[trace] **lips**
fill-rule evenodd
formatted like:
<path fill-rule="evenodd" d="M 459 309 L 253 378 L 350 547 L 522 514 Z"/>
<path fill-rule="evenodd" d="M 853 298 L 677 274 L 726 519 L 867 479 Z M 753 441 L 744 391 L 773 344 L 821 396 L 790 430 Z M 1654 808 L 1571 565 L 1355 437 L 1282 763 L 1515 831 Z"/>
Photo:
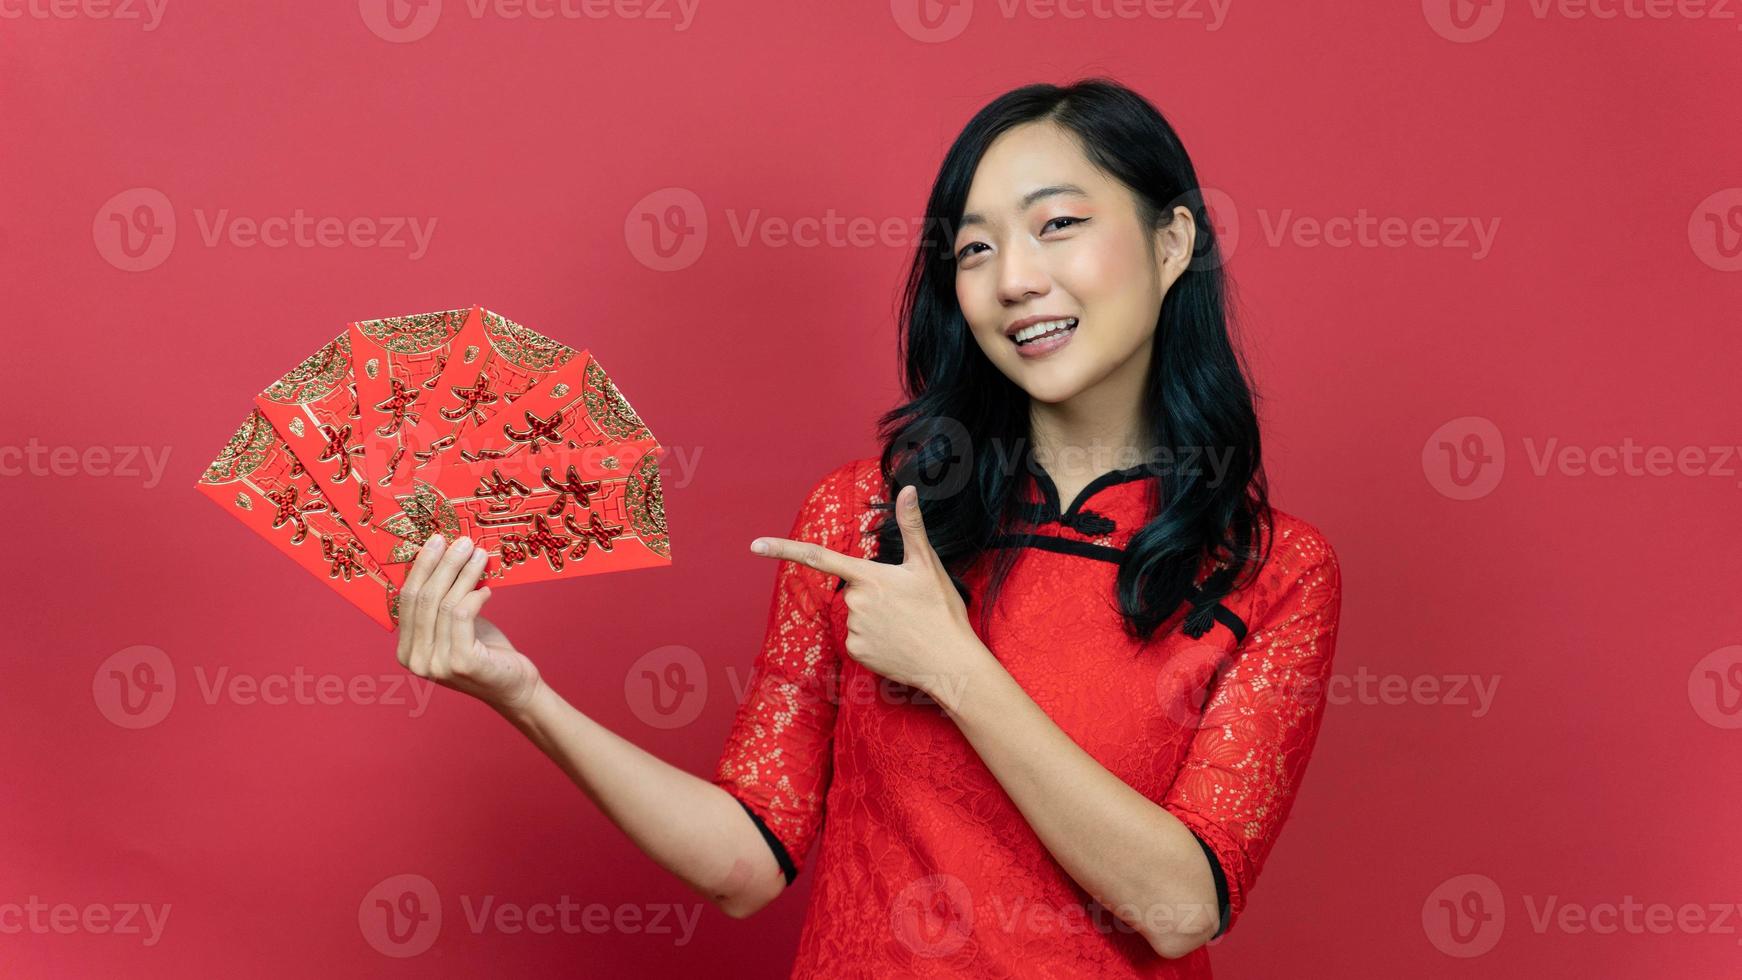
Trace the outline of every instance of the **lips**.
<path fill-rule="evenodd" d="M 1022 343 L 1016 343 L 1014 337 L 1011 338 L 1019 356 L 1027 361 L 1048 357 L 1069 344 L 1076 334 L 1077 326 L 1072 326 L 1065 329 L 1055 329 Z"/>
<path fill-rule="evenodd" d="M 1049 320 L 1044 320 L 1021 328 L 1008 335 L 1020 348 L 1057 339 L 1074 331 L 1080 323 L 1075 317 L 1065 317 Z"/>
<path fill-rule="evenodd" d="M 1017 333 L 1026 328 L 1037 324 L 1065 320 L 1077 320 L 1073 316 L 1062 314 L 1038 314 L 1025 317 L 1008 325 L 1003 331 L 1006 336 L 1014 338 Z"/>

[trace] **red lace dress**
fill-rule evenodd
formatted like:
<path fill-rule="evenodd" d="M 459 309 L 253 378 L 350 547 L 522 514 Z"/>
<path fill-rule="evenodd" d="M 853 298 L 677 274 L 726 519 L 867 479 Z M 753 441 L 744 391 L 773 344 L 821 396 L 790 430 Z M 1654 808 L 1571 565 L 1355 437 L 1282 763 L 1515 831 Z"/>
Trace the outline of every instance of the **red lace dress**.
<path fill-rule="evenodd" d="M 1211 977 L 1207 947 L 1173 961 L 1160 957 L 1132 927 L 1092 900 L 1052 857 L 955 724 L 924 694 L 871 673 L 845 654 L 846 612 L 835 578 L 794 562 L 780 562 L 764 643 L 713 779 L 743 804 L 792 881 L 821 834 L 793 977 Z M 1113 591 L 1120 549 L 1155 512 L 1153 483 L 1140 466 L 1106 473 L 1064 508 L 1043 469 L 1029 465 L 1023 491 L 1036 516 L 1000 544 L 1021 549 L 982 641 L 1047 715 L 1100 764 L 1178 818 L 1198 837 L 1217 884 L 1223 934 L 1239 917 L 1297 793 L 1320 723 L 1339 617 L 1340 581 L 1336 556 L 1321 534 L 1302 520 L 1273 509 L 1274 551 L 1257 581 L 1224 600 L 1210 629 L 1195 640 L 1180 630 L 1181 611 L 1145 646 L 1124 633 Z M 847 463 L 822 479 L 802 506 L 789 536 L 859 557 L 872 557 L 883 492 L 875 456 Z M 963 578 L 971 589 L 970 620 L 976 624 L 989 562 L 984 556 Z"/>

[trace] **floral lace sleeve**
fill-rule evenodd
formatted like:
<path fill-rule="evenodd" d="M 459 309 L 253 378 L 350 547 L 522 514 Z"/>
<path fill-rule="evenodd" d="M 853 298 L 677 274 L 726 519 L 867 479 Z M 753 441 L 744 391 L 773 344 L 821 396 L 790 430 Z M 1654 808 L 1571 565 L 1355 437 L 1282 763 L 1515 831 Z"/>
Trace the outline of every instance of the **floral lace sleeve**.
<path fill-rule="evenodd" d="M 740 802 L 771 847 L 789 884 L 795 879 L 821 826 L 824 797 L 831 778 L 832 748 L 840 665 L 827 612 L 839 579 L 795 562 L 778 561 L 765 637 L 713 779 Z M 852 554 L 845 545 L 854 535 L 858 513 L 853 463 L 831 472 L 813 488 L 786 536 Z"/>
<path fill-rule="evenodd" d="M 1223 909 L 1216 936 L 1224 935 L 1244 909 L 1249 891 L 1278 836 L 1300 785 L 1322 718 L 1339 621 L 1341 589 L 1338 559 L 1328 543 L 1307 525 L 1278 529 L 1270 562 L 1260 575 L 1252 630 L 1231 654 L 1206 703 L 1199 728 L 1162 805 L 1192 830 L 1220 866 L 1219 885 L 1225 883 L 1226 894 L 1217 896 Z"/>

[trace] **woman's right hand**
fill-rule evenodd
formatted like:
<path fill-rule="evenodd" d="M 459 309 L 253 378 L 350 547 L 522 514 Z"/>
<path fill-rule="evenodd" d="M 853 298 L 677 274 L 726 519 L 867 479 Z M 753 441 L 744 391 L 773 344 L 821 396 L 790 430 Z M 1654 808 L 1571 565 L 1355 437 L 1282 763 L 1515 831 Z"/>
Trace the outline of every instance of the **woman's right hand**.
<path fill-rule="evenodd" d="M 416 675 L 474 697 L 505 713 L 528 705 L 540 682 L 536 666 L 523 654 L 516 650 L 500 630 L 477 614 L 492 592 L 489 587 L 475 588 L 485 566 L 487 552 L 475 548 L 470 538 L 460 537 L 450 548 L 440 534 L 432 534 L 419 552 L 400 591 L 397 656 L 400 663 Z"/>

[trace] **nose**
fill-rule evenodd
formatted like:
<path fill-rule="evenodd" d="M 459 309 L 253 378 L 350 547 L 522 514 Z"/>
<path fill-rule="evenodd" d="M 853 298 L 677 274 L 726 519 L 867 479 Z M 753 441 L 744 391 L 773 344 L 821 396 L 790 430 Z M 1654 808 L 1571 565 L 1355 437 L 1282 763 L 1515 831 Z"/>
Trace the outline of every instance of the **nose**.
<path fill-rule="evenodd" d="M 998 290 L 1001 301 L 1008 305 L 1020 304 L 1029 296 L 1045 294 L 1049 290 L 1050 277 L 1036 243 L 1030 242 L 1014 242 L 1002 253 L 998 277 Z"/>

